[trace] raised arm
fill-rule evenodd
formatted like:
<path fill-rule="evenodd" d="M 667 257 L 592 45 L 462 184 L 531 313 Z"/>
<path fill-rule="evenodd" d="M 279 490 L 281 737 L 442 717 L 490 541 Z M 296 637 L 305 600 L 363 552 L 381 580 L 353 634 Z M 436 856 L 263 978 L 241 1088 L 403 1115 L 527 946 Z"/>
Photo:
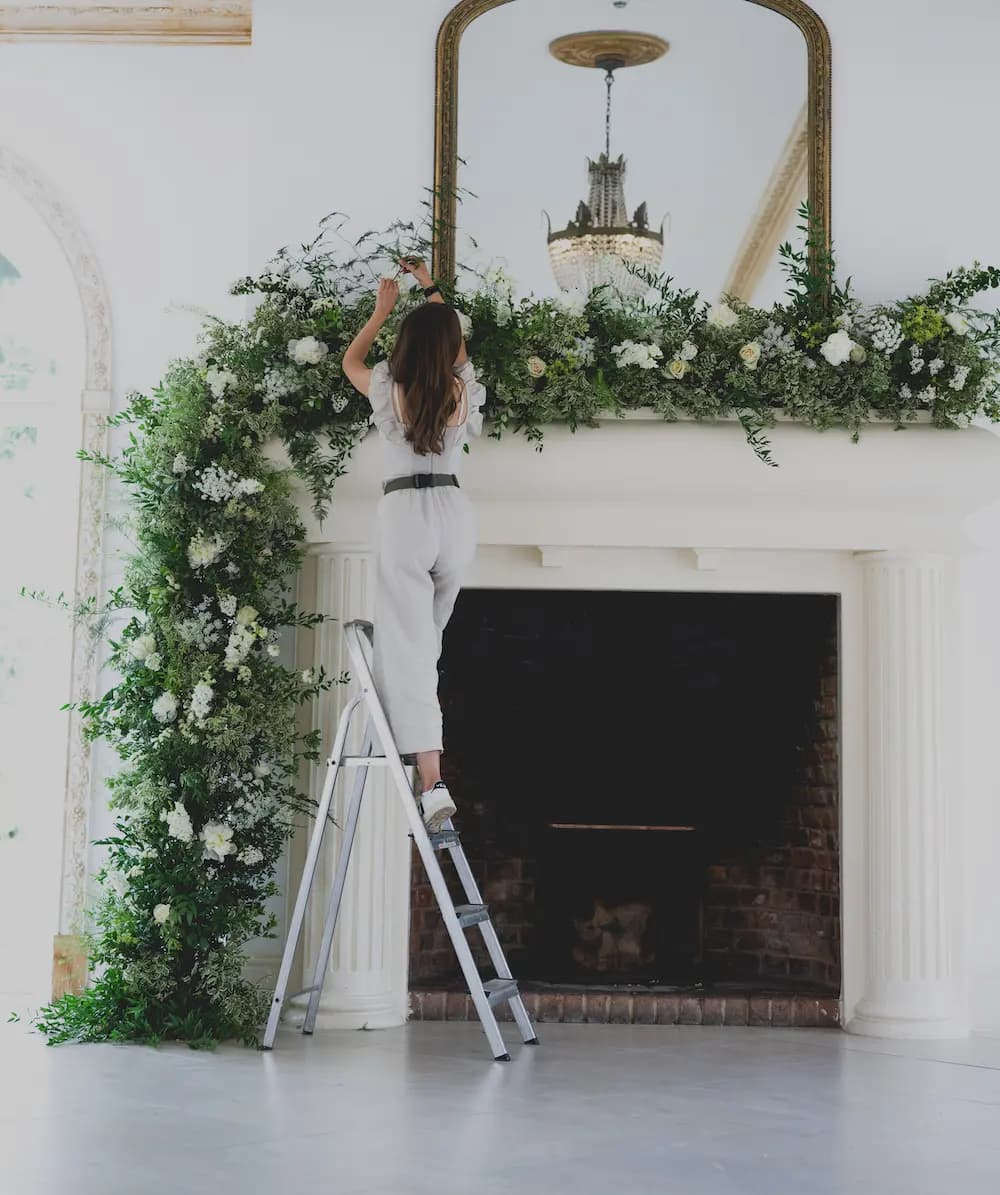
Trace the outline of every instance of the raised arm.
<path fill-rule="evenodd" d="M 407 273 L 411 274 L 421 289 L 426 290 L 435 286 L 426 264 L 421 260 L 413 258 L 402 258 L 399 266 Z M 465 342 L 463 338 L 455 363 L 458 368 L 468 361 L 468 356 Z M 427 297 L 428 302 L 444 303 L 445 301 L 439 289 Z"/>
<path fill-rule="evenodd" d="M 380 282 L 373 315 L 355 337 L 344 354 L 342 365 L 343 371 L 358 391 L 367 397 L 369 394 L 372 371 L 366 364 L 367 357 L 378 334 L 394 308 L 399 296 L 399 286 L 393 279 L 383 278 Z"/>

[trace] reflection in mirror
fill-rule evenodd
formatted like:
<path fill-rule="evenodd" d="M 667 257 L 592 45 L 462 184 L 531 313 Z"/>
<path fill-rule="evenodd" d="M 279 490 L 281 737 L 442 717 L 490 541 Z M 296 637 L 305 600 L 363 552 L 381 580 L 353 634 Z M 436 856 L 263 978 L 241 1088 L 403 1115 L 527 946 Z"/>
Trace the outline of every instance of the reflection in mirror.
<path fill-rule="evenodd" d="M 725 292 L 765 306 L 780 298 L 785 287 L 776 256 L 779 243 L 794 237 L 795 211 L 807 196 L 807 48 L 801 31 L 782 15 L 743 0 L 514 0 L 484 13 L 465 30 L 459 48 L 458 126 L 459 186 L 467 192 L 458 211 L 457 261 L 480 269 L 497 265 L 513 276 L 520 292 L 547 295 L 609 283 L 642 293 L 626 262 L 664 271 L 681 287 L 697 289 L 710 300 Z"/>

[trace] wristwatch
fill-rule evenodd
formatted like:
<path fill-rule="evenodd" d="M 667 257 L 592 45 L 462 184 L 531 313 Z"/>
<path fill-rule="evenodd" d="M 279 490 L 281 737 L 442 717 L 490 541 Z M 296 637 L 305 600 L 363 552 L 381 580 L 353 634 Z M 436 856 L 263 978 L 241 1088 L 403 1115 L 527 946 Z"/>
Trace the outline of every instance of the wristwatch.
<path fill-rule="evenodd" d="M 423 294 L 426 298 L 430 298 L 432 295 L 441 293 L 440 288 L 436 283 L 432 283 L 430 286 L 423 288 Z"/>

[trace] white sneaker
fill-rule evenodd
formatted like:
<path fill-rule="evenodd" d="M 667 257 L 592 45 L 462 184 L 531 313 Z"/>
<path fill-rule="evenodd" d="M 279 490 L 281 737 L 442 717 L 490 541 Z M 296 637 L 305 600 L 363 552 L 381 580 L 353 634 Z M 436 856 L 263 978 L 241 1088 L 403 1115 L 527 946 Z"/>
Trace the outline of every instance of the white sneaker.
<path fill-rule="evenodd" d="M 429 833 L 437 833 L 441 831 L 445 822 L 455 815 L 457 808 L 446 785 L 442 782 L 438 782 L 434 787 L 421 795 L 421 811 L 425 826 Z"/>

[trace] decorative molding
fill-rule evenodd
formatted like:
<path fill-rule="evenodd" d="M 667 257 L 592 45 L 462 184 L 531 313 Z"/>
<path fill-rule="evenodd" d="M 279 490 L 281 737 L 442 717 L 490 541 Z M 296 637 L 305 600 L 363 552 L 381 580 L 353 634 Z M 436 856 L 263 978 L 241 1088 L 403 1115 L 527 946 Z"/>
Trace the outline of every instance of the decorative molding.
<path fill-rule="evenodd" d="M 252 18 L 251 0 L 236 0 L 231 3 L 194 5 L 164 4 L 149 5 L 137 4 L 115 5 L 82 4 L 74 5 L 0 5 L 0 41 L 66 41 L 187 44 L 215 44 L 246 45 L 251 43 Z"/>
<path fill-rule="evenodd" d="M 809 149 L 808 110 L 804 104 L 792 127 L 735 258 L 722 293 L 751 302 L 759 282 L 773 258 L 790 218 L 805 195 L 807 186 Z"/>
<path fill-rule="evenodd" d="M 555 39 L 549 45 L 550 53 L 565 64 L 589 68 L 606 69 L 607 60 L 616 61 L 619 65 L 614 69 L 643 65 L 658 59 L 669 51 L 669 43 L 657 36 L 646 33 L 617 30 L 593 30 L 588 32 L 571 33 Z"/>
<path fill-rule="evenodd" d="M 459 147 L 457 143 L 459 64 L 460 41 L 465 30 L 477 17 L 514 0 L 461 0 L 447 14 L 439 30 L 436 51 L 434 198 L 434 273 L 442 278 L 453 277 L 456 266 L 456 238 Z M 808 191 L 811 207 L 824 232 L 824 241 L 829 247 L 831 235 L 830 186 L 831 147 L 831 50 L 828 30 L 819 16 L 801 0 L 746 0 L 781 14 L 798 26 L 806 40 L 808 67 Z"/>
<path fill-rule="evenodd" d="M 110 302 L 97 259 L 88 239 L 62 196 L 22 157 L 0 145 L 0 178 L 6 179 L 40 215 L 63 250 L 76 283 L 83 312 L 86 341 L 85 383 L 81 398 L 81 447 L 91 453 L 107 452 L 107 416 L 111 408 L 112 360 Z M 74 712 L 69 720 L 59 927 L 62 935 L 75 934 L 81 929 L 86 902 L 92 759 L 91 744 L 84 739 L 80 716 Z M 104 469 L 84 463 L 80 473 L 75 583 L 75 603 L 101 601 L 106 477 Z M 97 647 L 85 624 L 74 625 L 70 699 L 74 703 L 93 699 L 97 685 Z M 66 967 L 58 961 L 66 951 L 66 938 L 56 938 L 56 974 L 66 974 Z M 79 970 L 68 969 L 74 977 Z"/>

